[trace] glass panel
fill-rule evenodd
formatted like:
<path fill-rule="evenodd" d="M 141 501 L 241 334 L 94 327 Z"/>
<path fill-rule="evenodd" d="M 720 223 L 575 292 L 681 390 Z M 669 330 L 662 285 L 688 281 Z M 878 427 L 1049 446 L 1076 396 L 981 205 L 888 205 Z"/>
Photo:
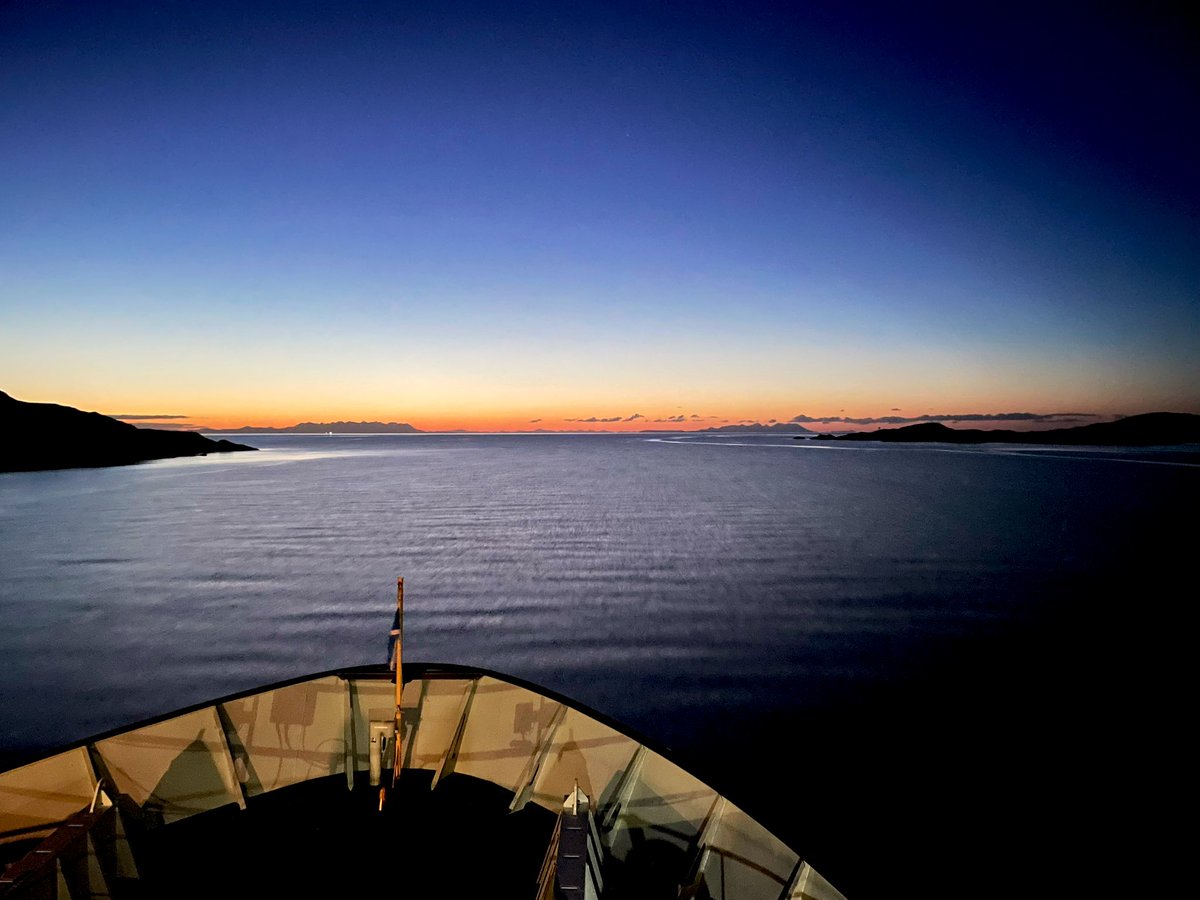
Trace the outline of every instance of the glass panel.
<path fill-rule="evenodd" d="M 652 751 L 644 750 L 634 772 L 615 801 L 618 805 L 615 812 L 607 811 L 604 817 L 609 826 L 605 840 L 611 853 L 618 859 L 626 859 L 635 846 L 646 852 L 652 852 L 651 844 L 664 845 L 653 851 L 674 858 L 691 849 L 717 799 L 717 793 L 678 766 Z M 677 852 L 670 852 L 667 847 L 673 847 Z"/>
<path fill-rule="evenodd" d="M 0 842 L 45 837 L 54 825 L 91 803 L 95 782 L 86 749 L 78 748 L 0 774 Z"/>
<path fill-rule="evenodd" d="M 454 771 L 488 780 L 514 791 L 521 787 L 522 776 L 526 773 L 534 755 L 549 736 L 549 727 L 561 705 L 555 701 L 519 687 L 485 676 L 479 680 L 472 703 Z"/>
<path fill-rule="evenodd" d="M 564 797 L 578 785 L 591 800 L 594 809 L 602 808 L 612 797 L 638 746 L 635 741 L 578 711 L 568 708 L 553 736 L 550 749 L 534 782 L 533 801 L 555 812 L 561 809 Z"/>
<path fill-rule="evenodd" d="M 472 681 L 467 679 L 442 679 L 434 678 L 406 684 L 404 691 L 404 719 L 407 743 L 404 751 L 406 768 L 437 770 L 456 732 Z"/>
<path fill-rule="evenodd" d="M 353 701 L 353 726 L 355 758 L 355 770 L 366 771 L 369 767 L 370 721 L 393 722 L 395 717 L 395 685 L 390 681 L 379 679 L 357 679 L 350 681 Z M 409 686 L 405 687 L 406 698 Z"/>
<path fill-rule="evenodd" d="M 846 900 L 846 898 L 807 863 L 803 862 L 792 890 L 789 895 L 789 900 Z"/>
<path fill-rule="evenodd" d="M 737 898 L 776 900 L 786 885 L 798 861 L 798 856 L 758 823 L 727 801 L 723 806 L 720 819 L 707 842 L 707 850 L 701 875 L 713 900 L 733 900 Z"/>
<path fill-rule="evenodd" d="M 166 823 L 227 804 L 244 802 L 231 759 L 226 749 L 224 734 L 214 707 L 210 707 L 97 742 L 95 747 L 119 791 L 129 795 L 139 806 L 159 811 Z"/>
<path fill-rule="evenodd" d="M 245 765 L 238 770 L 248 795 L 254 795 L 307 780 L 343 772 L 345 767 L 346 684 L 341 678 L 329 677 L 269 691 L 223 704 L 222 709 L 235 731 L 230 741 L 231 752 Z"/>

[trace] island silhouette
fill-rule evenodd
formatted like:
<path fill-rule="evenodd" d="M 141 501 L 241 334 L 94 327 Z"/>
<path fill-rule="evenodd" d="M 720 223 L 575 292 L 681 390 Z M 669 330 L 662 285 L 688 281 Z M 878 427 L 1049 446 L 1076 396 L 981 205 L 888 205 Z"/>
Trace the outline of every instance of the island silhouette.
<path fill-rule="evenodd" d="M 934 421 L 887 429 L 840 434 L 819 433 L 813 440 L 850 441 L 870 441 L 904 443 L 946 443 L 963 444 L 996 443 L 1114 446 L 1165 446 L 1200 442 L 1200 415 L 1168 412 L 1155 412 L 1124 417 L 1111 422 L 1089 424 L 1075 427 L 1023 432 L 1004 429 L 955 429 Z"/>

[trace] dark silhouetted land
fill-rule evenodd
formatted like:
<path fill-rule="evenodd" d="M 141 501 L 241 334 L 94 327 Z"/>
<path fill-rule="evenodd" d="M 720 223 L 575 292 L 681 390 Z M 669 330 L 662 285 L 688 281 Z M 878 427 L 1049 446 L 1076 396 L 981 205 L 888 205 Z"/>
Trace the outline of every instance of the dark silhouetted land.
<path fill-rule="evenodd" d="M 1112 422 L 1090 424 L 1076 427 L 1024 432 L 1009 430 L 954 429 L 940 423 L 923 423 L 897 428 L 837 435 L 821 434 L 814 439 L 821 440 L 920 443 L 928 442 L 961 444 L 998 443 L 1070 445 L 1079 446 L 1165 446 L 1200 442 L 1200 415 L 1180 413 L 1157 412 L 1126 417 Z"/>
<path fill-rule="evenodd" d="M 765 424 L 757 423 L 727 425 L 697 429 L 695 433 L 777 433 L 800 434 L 813 434 L 811 430 L 798 423 L 779 423 Z"/>
<path fill-rule="evenodd" d="M 141 429 L 95 412 L 87 412 L 57 404 L 22 402 L 0 391 L 0 472 L 26 471 L 82 467 L 118 466 L 157 459 L 196 456 L 217 452 L 250 451 L 255 448 L 223 440 L 213 440 L 198 433 Z"/>

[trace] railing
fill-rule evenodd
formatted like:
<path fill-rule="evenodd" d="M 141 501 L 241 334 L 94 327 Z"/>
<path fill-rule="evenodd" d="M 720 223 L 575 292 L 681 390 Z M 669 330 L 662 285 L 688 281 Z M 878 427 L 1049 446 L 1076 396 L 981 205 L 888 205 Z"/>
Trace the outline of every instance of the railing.
<path fill-rule="evenodd" d="M 88 900 L 92 898 L 109 898 L 122 893 L 122 888 L 138 880 L 138 872 L 130 850 L 120 812 L 103 794 L 98 783 L 91 803 L 70 816 L 27 853 L 6 867 L 0 875 L 0 898 L 68 898 L 72 900 Z"/>
<path fill-rule="evenodd" d="M 671 848 L 684 861 L 678 884 L 703 871 L 702 847 L 725 881 L 728 896 L 749 900 L 807 896 L 825 899 L 840 896 L 799 860 L 798 855 L 709 786 L 614 724 L 555 695 L 495 674 L 461 668 L 408 665 L 401 709 L 403 770 L 424 770 L 439 780 L 455 773 L 489 781 L 511 792 L 514 811 L 530 803 L 557 813 L 576 785 L 591 798 L 601 855 L 628 870 L 631 851 L 649 840 Z M 356 773 L 369 771 L 370 722 L 393 718 L 397 692 L 383 666 L 336 672 L 221 700 L 98 739 L 27 766 L 0 774 L 0 842 L 46 838 L 89 803 L 99 779 L 126 796 L 130 809 L 165 826 L 219 808 L 243 808 L 256 797 L 313 780 L 338 777 L 353 789 Z"/>

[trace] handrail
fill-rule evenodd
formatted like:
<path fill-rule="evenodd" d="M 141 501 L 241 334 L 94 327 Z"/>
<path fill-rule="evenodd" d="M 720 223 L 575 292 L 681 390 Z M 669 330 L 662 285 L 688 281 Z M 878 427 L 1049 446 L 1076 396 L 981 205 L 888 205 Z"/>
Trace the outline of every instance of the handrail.
<path fill-rule="evenodd" d="M 47 870 L 54 869 L 65 855 L 74 851 L 79 841 L 85 839 L 90 830 L 108 814 L 115 814 L 115 808 L 107 804 L 96 810 L 95 801 L 89 806 L 85 806 L 66 820 L 41 842 L 22 857 L 9 864 L 0 875 L 0 897 L 11 895 L 50 874 Z M 99 784 L 95 798 L 99 799 Z"/>

